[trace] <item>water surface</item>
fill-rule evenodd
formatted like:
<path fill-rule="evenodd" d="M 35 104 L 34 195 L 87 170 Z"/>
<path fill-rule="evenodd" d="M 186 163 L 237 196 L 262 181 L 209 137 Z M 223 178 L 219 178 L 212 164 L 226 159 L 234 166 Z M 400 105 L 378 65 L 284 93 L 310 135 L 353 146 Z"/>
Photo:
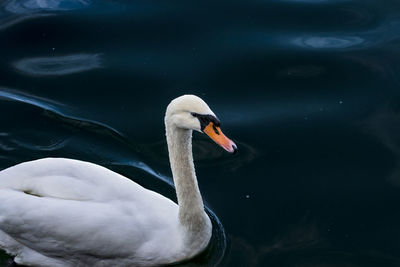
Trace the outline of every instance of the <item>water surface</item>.
<path fill-rule="evenodd" d="M 235 141 L 239 148 L 239 154 L 231 156 L 199 133 L 194 134 L 194 157 L 201 191 L 215 226 L 211 246 L 205 253 L 181 266 L 358 266 L 363 267 L 400 266 L 400 75 L 400 2 L 372 0 L 174 1 L 6 0 L 0 6 L 0 170 L 24 161 L 45 157 L 67 157 L 94 162 L 110 168 L 155 191 L 174 199 L 163 124 L 164 111 L 170 100 L 184 93 L 196 94 L 206 101 L 221 120 L 224 133 Z M 2 254 L 2 264 L 8 257 Z"/>

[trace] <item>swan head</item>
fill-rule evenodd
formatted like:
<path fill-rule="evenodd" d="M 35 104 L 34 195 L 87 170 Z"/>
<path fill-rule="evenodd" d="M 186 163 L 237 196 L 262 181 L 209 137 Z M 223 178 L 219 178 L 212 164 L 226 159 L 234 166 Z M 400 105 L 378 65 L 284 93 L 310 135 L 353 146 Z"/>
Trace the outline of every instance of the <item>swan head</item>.
<path fill-rule="evenodd" d="M 211 139 L 227 151 L 233 153 L 237 152 L 237 147 L 235 143 L 225 136 L 220 129 L 220 121 L 206 103 L 200 98 L 194 95 L 183 95 L 171 101 L 167 108 L 165 119 L 166 123 L 172 124 L 176 127 L 182 129 L 193 130 L 207 134 Z"/>

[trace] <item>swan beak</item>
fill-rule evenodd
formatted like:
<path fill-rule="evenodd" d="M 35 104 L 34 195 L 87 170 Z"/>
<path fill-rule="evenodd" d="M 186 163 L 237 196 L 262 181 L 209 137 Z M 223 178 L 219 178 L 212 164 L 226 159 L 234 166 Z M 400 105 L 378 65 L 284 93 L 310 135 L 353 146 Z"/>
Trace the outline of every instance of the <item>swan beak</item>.
<path fill-rule="evenodd" d="M 236 144 L 224 135 L 219 127 L 215 126 L 213 122 L 210 122 L 203 130 L 203 132 L 207 134 L 212 140 L 223 148 L 227 151 L 231 153 L 235 153 L 237 152 L 237 148 Z"/>

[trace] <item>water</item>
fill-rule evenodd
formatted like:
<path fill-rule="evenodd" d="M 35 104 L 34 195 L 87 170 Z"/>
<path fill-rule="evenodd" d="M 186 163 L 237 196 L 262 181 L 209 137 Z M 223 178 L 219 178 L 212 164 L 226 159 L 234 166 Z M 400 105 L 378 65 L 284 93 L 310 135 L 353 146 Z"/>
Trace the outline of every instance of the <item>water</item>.
<path fill-rule="evenodd" d="M 164 134 L 163 115 L 170 100 L 184 93 L 196 94 L 203 98 L 220 118 L 223 132 L 237 143 L 240 152 L 232 157 L 199 133 L 194 136 L 194 155 L 201 191 L 214 223 L 214 235 L 209 249 L 197 258 L 181 266 L 374 266 L 400 266 L 400 79 L 400 2 L 373 0 L 171 1 L 9 0 L 0 3 L 0 169 L 25 161 L 50 156 L 76 158 L 104 165 L 151 189 L 174 199 Z M 4 253 L 1 258 L 3 266 L 7 258 Z"/>

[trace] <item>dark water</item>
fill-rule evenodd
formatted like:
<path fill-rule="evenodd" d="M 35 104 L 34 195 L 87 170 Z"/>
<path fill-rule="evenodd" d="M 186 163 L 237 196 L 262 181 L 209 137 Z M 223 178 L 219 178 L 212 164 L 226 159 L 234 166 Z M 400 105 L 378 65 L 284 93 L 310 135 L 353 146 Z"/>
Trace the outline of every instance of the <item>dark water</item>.
<path fill-rule="evenodd" d="M 25 161 L 49 156 L 68 157 L 94 162 L 108 167 L 151 189 L 174 199 L 174 191 L 167 181 L 171 179 L 164 135 L 163 115 L 170 100 L 184 93 L 200 95 L 221 119 L 223 131 L 237 143 L 240 152 L 232 157 L 203 136 L 195 133 L 194 156 L 202 195 L 214 217 L 215 230 L 211 246 L 202 256 L 180 266 L 309 266 L 400 266 L 400 2 L 393 0 L 312 0 L 172 1 L 8 0 L 0 3 L 0 169 Z M 1 264 L 8 258 L 3 254 Z"/>

